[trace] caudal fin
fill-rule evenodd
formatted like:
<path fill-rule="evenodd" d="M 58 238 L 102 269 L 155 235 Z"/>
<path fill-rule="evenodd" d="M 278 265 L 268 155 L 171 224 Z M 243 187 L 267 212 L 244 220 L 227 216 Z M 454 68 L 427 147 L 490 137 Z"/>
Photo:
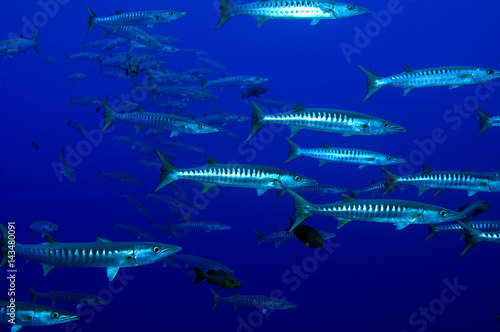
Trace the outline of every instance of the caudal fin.
<path fill-rule="evenodd" d="M 234 14 L 231 12 L 234 7 L 234 6 L 230 1 L 226 0 L 220 0 L 220 19 L 215 29 L 216 30 L 218 29 L 226 23 Z"/>
<path fill-rule="evenodd" d="M 206 279 L 205 275 L 201 270 L 196 267 L 194 267 L 194 270 L 196 275 L 196 279 L 195 283 L 197 284 L 201 282 Z"/>
<path fill-rule="evenodd" d="M 363 100 L 363 102 L 365 101 L 378 91 L 382 86 L 377 83 L 377 80 L 381 78 L 380 77 L 364 67 L 360 65 L 357 66 L 365 73 L 367 83 L 368 91 L 366 95 Z"/>
<path fill-rule="evenodd" d="M 213 305 L 211 309 L 211 311 L 215 310 L 219 305 L 219 297 L 216 293 L 211 287 L 210 290 L 212 293 L 212 299 Z"/>
<path fill-rule="evenodd" d="M 457 221 L 464 230 L 465 232 L 465 241 L 466 245 L 463 251 L 460 255 L 459 257 L 461 257 L 464 255 L 476 245 L 482 240 L 478 237 L 482 232 L 468 225 L 461 221 Z"/>
<path fill-rule="evenodd" d="M 491 127 L 491 123 L 490 121 L 491 115 L 483 111 L 476 108 L 475 109 L 481 118 L 479 118 L 480 124 L 480 130 L 477 135 L 477 136 L 481 136 L 483 134 Z"/>
<path fill-rule="evenodd" d="M 292 191 L 288 190 L 288 192 L 292 197 L 294 199 L 295 207 L 295 222 L 289 227 L 288 231 L 291 231 L 301 224 L 303 222 L 313 215 L 309 212 L 309 208 L 313 205 L 311 203 L 298 194 Z"/>
<path fill-rule="evenodd" d="M 250 101 L 253 110 L 252 115 L 252 120 L 251 124 L 252 126 L 252 130 L 250 134 L 247 139 L 247 141 L 265 125 L 261 122 L 266 114 L 263 110 L 257 103 Z"/>
<path fill-rule="evenodd" d="M 173 182 L 177 180 L 175 174 L 178 169 L 178 168 L 168 161 L 166 157 L 160 152 L 156 149 L 156 153 L 159 159 L 162 164 L 161 173 L 161 178 L 160 182 L 157 186 L 152 192 L 156 192 L 161 189 Z"/>
<path fill-rule="evenodd" d="M 439 230 L 438 232 L 439 227 L 438 225 L 432 224 L 427 224 L 427 225 L 429 229 L 429 236 L 423 241 L 427 241 L 431 239 L 440 234 Z"/>
<path fill-rule="evenodd" d="M 208 82 L 205 78 L 201 77 L 198 77 L 201 82 L 201 89 L 202 91 L 206 90 L 208 86 Z"/>
<path fill-rule="evenodd" d="M 32 303 L 36 303 L 38 301 L 39 297 L 38 298 L 38 293 L 29 287 L 27 287 L 30 293 L 30 298 Z"/>
<path fill-rule="evenodd" d="M 38 27 L 36 27 L 32 36 L 32 41 L 34 42 L 33 47 L 37 53 L 41 53 L 39 52 L 38 39 L 38 35 L 37 37 L 38 31 Z"/>
<path fill-rule="evenodd" d="M 289 145 L 289 147 L 288 158 L 282 163 L 284 164 L 296 159 L 299 157 L 300 157 L 299 152 L 300 147 L 294 142 L 289 138 L 285 136 L 285 138 L 287 141 Z"/>
<path fill-rule="evenodd" d="M 257 246 L 260 246 L 263 242 L 264 238 L 264 234 L 261 233 L 255 230 L 253 231 L 257 234 L 258 240 Z"/>
<path fill-rule="evenodd" d="M 384 193 L 383 192 L 382 196 L 388 195 L 387 194 L 396 188 L 396 182 L 398 178 L 398 176 L 390 171 L 384 167 L 380 167 L 385 174 L 386 178 L 386 185 Z"/>
<path fill-rule="evenodd" d="M 89 15 L 89 19 L 88 24 L 89 27 L 87 31 L 87 35 L 92 31 L 95 26 L 96 25 L 95 20 L 97 17 L 95 13 L 94 13 L 90 7 L 87 7 Z"/>
<path fill-rule="evenodd" d="M 104 108 L 104 125 L 102 129 L 101 128 L 101 133 L 108 129 L 111 125 L 113 125 L 116 120 L 116 114 L 117 114 L 109 105 L 105 100 L 101 99 L 99 99 Z"/>
<path fill-rule="evenodd" d="M 3 224 L 0 224 L 1 239 L 0 242 L 0 249 L 1 255 L 0 268 L 4 266 L 8 263 L 8 253 L 9 249 L 8 247 L 9 243 L 8 242 L 8 232 L 6 228 Z"/>

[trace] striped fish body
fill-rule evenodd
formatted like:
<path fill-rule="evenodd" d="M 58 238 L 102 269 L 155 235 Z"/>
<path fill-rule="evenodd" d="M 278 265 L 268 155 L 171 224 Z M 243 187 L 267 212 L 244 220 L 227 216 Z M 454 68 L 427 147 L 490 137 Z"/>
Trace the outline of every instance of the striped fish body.
<path fill-rule="evenodd" d="M 105 36 L 112 34 L 119 35 L 117 36 L 123 37 L 131 41 L 134 41 L 147 47 L 158 48 L 162 47 L 162 44 L 158 42 L 155 38 L 145 31 L 136 26 L 123 26 L 116 28 L 112 26 L 106 25 L 101 26 L 106 30 Z"/>
<path fill-rule="evenodd" d="M 157 24 L 161 24 L 170 22 L 180 18 L 187 14 L 182 12 L 168 11 L 143 11 L 139 12 L 121 13 L 114 15 L 106 17 L 101 17 L 95 18 L 94 22 L 98 25 L 126 26 L 132 25 L 146 25 L 149 27 L 153 27 Z"/>
<path fill-rule="evenodd" d="M 475 221 L 473 222 L 468 222 L 467 225 L 483 232 L 495 232 L 500 233 L 500 221 Z M 464 234 L 464 228 L 458 224 L 453 224 L 451 225 L 437 225 L 432 229 L 437 233 L 453 233 Z"/>
<path fill-rule="evenodd" d="M 174 230 L 189 231 L 197 230 L 201 231 L 205 231 L 208 232 L 212 230 L 227 230 L 231 228 L 230 226 L 224 225 L 219 223 L 211 222 L 191 221 L 186 223 L 174 224 L 173 227 Z"/>
<path fill-rule="evenodd" d="M 94 296 L 80 293 L 66 292 L 60 292 L 54 290 L 48 293 L 41 293 L 37 292 L 30 288 L 29 289 L 31 294 L 32 302 L 35 303 L 40 299 L 51 301 L 53 306 L 56 303 L 68 303 L 77 304 L 77 309 L 82 305 L 98 305 L 107 304 L 108 302 L 104 300 Z"/>
<path fill-rule="evenodd" d="M 74 314 L 58 308 L 23 302 L 15 301 L 15 323 L 13 326 L 10 320 L 14 317 L 9 316 L 11 305 L 10 301 L 4 300 L 0 300 L 0 324 L 8 324 L 12 326 L 10 331 L 17 331 L 24 326 L 48 326 L 70 322 L 81 319 L 80 317 Z"/>
<path fill-rule="evenodd" d="M 479 109 L 476 109 L 478 116 L 474 116 L 479 120 L 480 124 L 480 130 L 477 135 L 478 136 L 479 136 L 486 132 L 489 128 L 494 127 L 496 127 L 500 126 L 500 116 L 492 116 L 489 114 Z"/>
<path fill-rule="evenodd" d="M 312 186 L 308 186 L 297 188 L 294 191 L 300 194 L 306 194 L 304 195 L 311 194 L 319 195 L 330 194 L 339 194 L 343 192 L 347 191 L 347 189 L 342 187 L 327 185 L 316 185 Z"/>
<path fill-rule="evenodd" d="M 264 83 L 269 82 L 269 79 L 254 76 L 246 75 L 240 75 L 236 76 L 229 76 L 223 77 L 219 79 L 208 81 L 200 77 L 202 84 L 202 90 L 204 90 L 210 86 L 231 87 L 243 87 L 256 85 Z"/>
<path fill-rule="evenodd" d="M 282 310 L 294 308 L 297 306 L 286 301 L 280 299 L 268 297 L 260 295 L 240 295 L 235 292 L 233 296 L 225 297 L 221 297 L 217 295 L 213 289 L 210 289 L 213 296 L 212 300 L 213 304 L 212 310 L 215 310 L 219 304 L 225 304 L 233 306 L 235 309 L 241 307 L 258 308 L 264 313 L 271 309 L 274 310 Z"/>
<path fill-rule="evenodd" d="M 220 28 L 230 18 L 235 15 L 240 15 L 249 16 L 257 18 L 259 26 L 270 19 L 291 20 L 311 20 L 311 25 L 316 25 L 321 19 L 338 19 L 358 16 L 370 12 L 367 9 L 340 2 L 332 1 L 311 0 L 281 1 L 261 1 L 239 5 L 233 5 L 227 0 L 220 0 L 221 17 L 216 29 Z"/>
<path fill-rule="evenodd" d="M 250 119 L 249 117 L 242 116 L 235 114 L 214 114 L 210 115 L 207 115 L 196 119 L 199 121 L 209 124 L 218 124 L 239 123 L 244 122 Z"/>
<path fill-rule="evenodd" d="M 357 190 L 353 189 L 349 189 L 350 195 L 351 197 L 356 198 L 360 195 L 363 194 L 370 194 L 376 195 L 377 192 L 382 192 L 385 190 L 386 186 L 386 182 L 384 181 L 379 182 L 375 181 L 373 181 L 371 185 L 361 189 Z"/>
<path fill-rule="evenodd" d="M 343 134 L 344 136 L 359 135 L 385 135 L 399 133 L 406 131 L 403 127 L 377 117 L 361 113 L 349 111 L 333 109 L 311 109 L 296 106 L 297 110 L 283 113 L 270 114 L 266 114 L 258 104 L 250 102 L 253 108 L 252 119 L 252 131 L 247 140 L 250 138 L 266 124 L 282 125 L 291 127 L 291 138 L 299 131 L 303 129 Z"/>

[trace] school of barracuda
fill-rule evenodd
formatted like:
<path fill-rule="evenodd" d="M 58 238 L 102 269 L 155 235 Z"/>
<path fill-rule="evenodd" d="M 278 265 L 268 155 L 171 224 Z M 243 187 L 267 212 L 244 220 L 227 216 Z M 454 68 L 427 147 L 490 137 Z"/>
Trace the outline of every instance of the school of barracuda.
<path fill-rule="evenodd" d="M 175 37 L 150 34 L 151 28 L 160 24 L 175 25 L 175 21 L 186 16 L 186 12 L 169 10 L 134 12 L 117 12 L 110 16 L 101 16 L 88 7 L 89 18 L 87 36 L 100 28 L 107 38 L 85 43 L 82 52 L 66 55 L 66 61 L 94 61 L 102 75 L 131 81 L 134 90 L 141 86 L 133 78 L 143 74 L 151 87 L 152 96 L 140 104 L 129 102 L 112 105 L 107 96 L 70 97 L 70 106 L 90 107 L 97 112 L 103 111 L 103 132 L 118 121 L 120 126 L 134 125 L 137 133 L 144 132 L 144 139 L 114 133 L 111 140 L 128 146 L 146 159 L 137 159 L 137 163 L 158 173 L 160 179 L 156 186 L 146 188 L 145 198 L 166 206 L 181 223 L 165 222 L 153 223 L 151 214 L 139 199 L 123 192 L 121 197 L 147 218 L 154 234 L 135 225 L 113 221 L 114 229 L 151 242 L 113 242 L 100 237 L 94 242 L 65 243 L 54 240 L 52 233 L 58 230 L 58 225 L 46 220 L 30 221 L 30 231 L 41 235 L 47 242 L 39 244 L 16 244 L 16 256 L 42 264 L 44 277 L 55 267 L 76 268 L 104 268 L 109 280 L 113 280 L 121 268 L 137 267 L 162 261 L 165 266 L 178 266 L 179 262 L 195 268 L 197 284 L 205 279 L 210 284 L 232 289 L 242 287 L 231 269 L 220 263 L 204 257 L 176 254 L 183 249 L 175 244 L 154 243 L 156 234 L 184 237 L 190 232 L 228 231 L 232 226 L 215 221 L 195 221 L 186 210 L 203 208 L 187 198 L 176 182 L 185 180 L 202 184 L 202 193 L 218 186 L 255 189 L 259 196 L 270 190 L 277 191 L 279 198 L 289 193 L 295 204 L 295 217 L 287 230 L 277 229 L 268 236 L 256 231 L 258 244 L 274 241 L 276 247 L 285 242 L 302 242 L 307 246 L 316 247 L 336 235 L 301 225 L 313 215 L 334 216 L 340 228 L 353 220 L 394 224 L 397 230 L 416 225 L 426 225 L 429 229 L 428 240 L 442 233 L 457 233 L 464 237 L 466 245 L 460 257 L 482 241 L 500 243 L 500 221 L 468 221 L 491 207 L 488 202 L 477 201 L 464 206 L 442 207 L 415 201 L 379 198 L 357 199 L 359 195 L 369 194 L 385 196 L 396 188 L 417 187 L 419 196 L 429 189 L 435 189 L 434 197 L 448 190 L 461 190 L 471 196 L 478 192 L 500 192 L 500 172 L 481 173 L 467 170 L 434 170 L 426 166 L 421 173 L 399 176 L 386 168 L 406 161 L 383 152 L 332 146 L 324 141 L 304 149 L 290 139 L 301 130 L 319 131 L 346 136 L 359 135 L 381 136 L 406 133 L 405 127 L 374 115 L 332 108 L 315 108 L 257 97 L 268 90 L 263 85 L 271 79 L 242 73 L 209 79 L 205 76 L 227 68 L 203 50 L 179 48 Z M 208 156 L 206 165 L 188 168 L 175 167 L 173 163 L 176 148 L 201 154 L 204 149 L 182 141 L 182 135 L 203 135 L 215 133 L 237 138 L 230 130 L 221 127 L 227 124 L 236 125 L 250 120 L 248 141 L 267 124 L 291 127 L 290 137 L 283 137 L 289 144 L 288 158 L 282 163 L 288 163 L 302 156 L 317 159 L 320 166 L 331 162 L 380 167 L 387 179 L 360 189 L 344 188 L 329 184 L 320 184 L 313 178 L 271 166 L 219 162 Z M 346 19 L 369 13 L 368 9 L 345 3 L 325 0 L 265 1 L 234 5 L 227 0 L 220 0 L 220 20 L 214 29 L 219 29 L 233 16 L 241 15 L 255 17 L 259 26 L 268 20 L 310 20 L 314 26 L 321 20 Z M 447 86 L 452 89 L 465 85 L 486 83 L 500 78 L 500 71 L 488 68 L 453 66 L 419 69 L 405 67 L 402 73 L 382 78 L 358 64 L 366 78 L 368 91 L 363 101 L 369 100 L 382 86 L 402 87 L 405 95 L 415 88 Z M 63 310 L 36 304 L 40 300 L 74 303 L 78 306 L 107 304 L 105 300 L 78 292 L 77 285 L 71 292 L 42 293 L 30 289 L 33 303 L 18 303 L 18 316 L 10 331 L 16 331 L 25 326 L 47 326 L 78 320 L 78 316 Z M 219 98 L 210 87 L 242 87 L 241 99 L 250 99 L 247 114 L 231 114 L 212 106 L 215 113 L 201 115 L 185 112 L 193 100 L 205 102 Z M 235 295 L 222 298 L 212 289 L 213 310 L 221 304 L 257 308 L 264 313 L 270 310 L 291 309 L 298 305 L 280 299 L 257 295 Z M 6 58 L 33 48 L 39 53 L 38 32 L 36 28 L 31 39 L 22 37 L 0 41 L 0 55 Z M 195 54 L 203 67 L 177 72 L 165 68 L 168 53 Z M 95 176 L 123 184 L 143 185 L 134 175 L 119 170 L 106 172 L 101 170 Z M 480 130 L 478 136 L 495 126 L 500 126 L 500 116 L 477 109 Z M 77 183 L 78 175 L 66 159 L 65 143 L 59 150 L 60 173 L 73 183 Z M 329 204 L 314 204 L 300 195 L 341 194 Z M 0 224 L 2 252 L 1 267 L 7 264 L 7 228 Z M 0 324 L 9 324 L 7 313 L 8 301 L 0 301 Z M 69 81 L 86 80 L 86 74 L 76 72 L 67 75 Z M 70 120 L 66 125 L 80 132 L 87 131 L 84 126 Z M 130 52 L 120 52 L 115 50 L 130 41 Z M 57 58 L 46 56 L 46 65 L 56 64 Z M 157 141 L 156 147 L 149 145 L 145 140 L 152 137 Z M 173 190 L 165 194 L 161 193 L 167 186 Z M 175 164 L 186 165 L 186 160 L 178 160 Z M 159 138 L 179 136 L 178 140 Z M 281 112 L 269 112 L 272 107 Z M 38 143 L 31 143 L 38 150 Z"/>

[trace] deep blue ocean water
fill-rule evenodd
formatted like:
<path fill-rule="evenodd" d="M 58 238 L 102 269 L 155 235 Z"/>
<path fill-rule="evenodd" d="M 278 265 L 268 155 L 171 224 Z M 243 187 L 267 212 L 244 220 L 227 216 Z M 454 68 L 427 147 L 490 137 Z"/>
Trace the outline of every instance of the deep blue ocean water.
<path fill-rule="evenodd" d="M 125 12 L 144 10 L 175 10 L 188 12 L 186 18 L 145 31 L 179 38 L 178 47 L 202 49 L 226 66 L 226 75 L 248 74 L 269 78 L 268 92 L 261 97 L 313 107 L 346 109 L 375 115 L 404 126 L 407 133 L 377 137 L 340 135 L 303 130 L 293 138 L 302 147 L 315 147 L 324 142 L 332 145 L 370 149 L 405 158 L 409 163 L 389 168 L 397 173 L 420 172 L 422 163 L 436 170 L 498 171 L 499 131 L 493 128 L 478 138 L 479 122 L 472 117 L 471 107 L 478 107 L 492 114 L 499 114 L 499 86 L 416 89 L 404 97 L 402 89 L 384 88 L 364 103 L 360 102 L 366 93 L 365 75 L 355 66 L 359 64 L 382 76 L 400 73 L 403 66 L 422 68 L 457 65 L 500 69 L 497 23 L 500 4 L 493 1 L 466 1 L 442 2 L 417 0 L 354 2 L 376 13 L 343 20 L 323 21 L 312 27 L 308 21 L 269 21 L 258 29 L 254 18 L 236 16 L 214 32 L 218 19 L 218 2 L 188 0 L 180 2 L 134 1 L 60 1 L 48 16 L 42 2 L 10 2 L 2 6 L 1 40 L 23 31 L 29 35 L 29 22 L 39 25 L 39 55 L 33 50 L 0 60 L 2 118 L 0 122 L 2 161 L 2 222 L 16 221 L 16 233 L 19 243 L 40 243 L 40 236 L 30 237 L 29 218 L 51 220 L 61 228 L 52 235 L 60 242 L 92 242 L 97 235 L 116 241 L 135 241 L 134 236 L 112 230 L 114 219 L 148 229 L 148 220 L 119 196 L 123 192 L 132 195 L 149 209 L 154 223 L 178 222 L 165 206 L 143 199 L 145 189 L 148 193 L 158 184 L 160 171 L 136 165 L 137 152 L 110 139 L 116 133 L 142 138 L 130 124 L 117 123 L 112 133 L 102 134 L 102 143 L 88 145 L 86 136 L 65 125 L 70 120 L 83 124 L 89 131 L 100 129 L 103 114 L 90 108 L 69 107 L 69 96 L 108 96 L 112 102 L 131 94 L 130 82 L 99 76 L 97 63 L 65 61 L 65 55 L 80 52 L 84 43 L 103 38 L 103 30 L 97 26 L 87 37 L 88 5 L 100 16 L 110 15 L 116 8 Z M 223 331 L 493 331 L 499 328 L 494 313 L 500 313 L 497 258 L 500 246 L 482 243 L 458 260 L 465 243 L 455 234 L 443 234 L 425 243 L 427 226 L 411 226 L 397 232 L 392 225 L 354 221 L 339 231 L 335 219 L 314 215 L 305 224 L 337 234 L 329 247 L 316 250 L 297 244 L 283 244 L 277 249 L 269 242 L 257 247 L 254 229 L 269 235 L 276 227 L 285 229 L 294 210 L 292 199 L 287 196 L 278 201 L 272 190 L 259 197 L 253 189 L 223 188 L 194 219 L 219 222 L 233 226 L 229 231 L 187 234 L 182 240 L 155 233 L 158 242 L 181 245 L 185 252 L 214 259 L 232 268 L 243 285 L 237 292 L 247 295 L 269 295 L 278 291 L 298 308 L 262 315 L 255 309 L 241 308 L 236 311 L 224 304 L 211 313 L 211 295 L 206 282 L 197 285 L 185 279 L 186 268 L 163 267 L 161 263 L 124 270 L 129 277 L 109 286 L 104 269 L 54 269 L 45 279 L 39 264 L 17 259 L 17 301 L 30 301 L 27 286 L 44 293 L 54 289 L 92 294 L 111 294 L 111 303 L 100 312 L 87 308 L 78 324 L 22 329 L 46 331 L 189 331 L 200 330 Z M 178 139 L 204 148 L 207 155 L 221 162 L 235 161 L 278 167 L 317 179 L 321 183 L 357 188 L 385 178 L 380 168 L 331 163 L 318 168 L 316 161 L 304 157 L 282 166 L 287 156 L 287 128 L 259 136 L 255 146 L 243 142 L 250 131 L 250 122 L 224 126 L 239 135 L 239 140 L 221 134 L 199 135 L 181 134 Z M 479 193 L 469 198 L 463 191 L 449 191 L 433 199 L 430 192 L 418 197 L 415 187 L 389 194 L 388 198 L 409 199 L 456 209 L 473 200 L 486 200 L 494 206 L 478 220 L 498 220 L 498 193 Z M 75 168 L 76 182 L 60 181 L 51 164 L 57 160 L 62 142 L 68 151 L 91 145 Z M 213 89 L 220 99 L 208 102 L 230 112 L 250 116 L 252 107 L 239 101 L 239 88 Z M 179 71 L 202 66 L 193 54 L 158 55 L 168 69 Z M 127 171 L 143 181 L 143 188 L 97 178 L 97 171 Z M 204 155 L 172 149 L 177 167 L 193 167 L 205 164 Z M 207 112 L 203 102 L 189 101 L 187 111 L 202 114 Z M 200 189 L 184 181 L 178 181 L 191 200 Z M 338 196 L 307 196 L 314 203 L 336 202 Z M 87 73 L 87 79 L 72 83 L 65 79 L 72 72 Z M 454 105 L 465 105 L 463 116 L 449 114 Z M 56 56 L 58 63 L 45 65 L 45 56 Z M 2 277 L 0 293 L 6 297 L 7 281 Z M 447 290 L 452 283 L 464 285 L 454 293 Z M 74 305 L 58 304 L 62 308 L 75 311 Z M 222 296 L 232 295 L 232 290 L 220 290 Z M 37 151 L 31 145 L 32 140 L 40 145 Z M 216 79 L 221 72 L 205 76 Z M 117 51 L 128 51 L 127 43 Z"/>

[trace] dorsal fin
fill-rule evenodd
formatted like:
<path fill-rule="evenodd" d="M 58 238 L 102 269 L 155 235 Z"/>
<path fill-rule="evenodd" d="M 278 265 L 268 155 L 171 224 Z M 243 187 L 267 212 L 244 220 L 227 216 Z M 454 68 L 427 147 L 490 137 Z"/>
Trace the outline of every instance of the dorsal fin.
<path fill-rule="evenodd" d="M 347 202 L 357 201 L 356 200 L 356 199 L 347 195 L 343 194 L 340 194 L 341 198 L 342 196 L 342 201 Z"/>
<path fill-rule="evenodd" d="M 119 10 L 115 10 L 115 14 L 118 15 L 123 14 L 123 12 Z"/>
<path fill-rule="evenodd" d="M 234 297 L 235 296 L 239 296 L 239 294 L 237 292 L 233 292 Z"/>
<path fill-rule="evenodd" d="M 429 167 L 425 165 L 422 165 L 423 171 L 423 173 L 429 173 L 435 171 Z"/>
<path fill-rule="evenodd" d="M 405 71 L 406 72 L 410 72 L 415 71 L 415 69 L 411 67 L 407 67 L 405 66 L 403 67 Z"/>
<path fill-rule="evenodd" d="M 96 242 L 99 243 L 110 243 L 113 241 L 100 237 L 96 237 Z"/>
<path fill-rule="evenodd" d="M 472 173 L 473 171 L 466 169 L 461 169 L 461 172 L 467 172 Z"/>
<path fill-rule="evenodd" d="M 218 162 L 214 159 L 206 155 L 205 154 L 205 158 L 207 159 L 207 164 L 210 165 L 219 164 L 219 162 Z"/>
<path fill-rule="evenodd" d="M 293 111 L 297 112 L 302 111 L 308 108 L 297 104 L 292 103 Z"/>
<path fill-rule="evenodd" d="M 332 146 L 326 143 L 323 143 L 323 148 L 332 148 Z"/>
<path fill-rule="evenodd" d="M 51 236 L 47 233 L 44 233 L 46 239 L 46 243 L 55 244 L 59 243 Z"/>
<path fill-rule="evenodd" d="M 371 179 L 371 183 L 374 184 L 378 183 L 378 181 L 372 180 Z"/>
<path fill-rule="evenodd" d="M 221 77 L 223 78 L 228 77 L 226 75 L 222 74 Z"/>

